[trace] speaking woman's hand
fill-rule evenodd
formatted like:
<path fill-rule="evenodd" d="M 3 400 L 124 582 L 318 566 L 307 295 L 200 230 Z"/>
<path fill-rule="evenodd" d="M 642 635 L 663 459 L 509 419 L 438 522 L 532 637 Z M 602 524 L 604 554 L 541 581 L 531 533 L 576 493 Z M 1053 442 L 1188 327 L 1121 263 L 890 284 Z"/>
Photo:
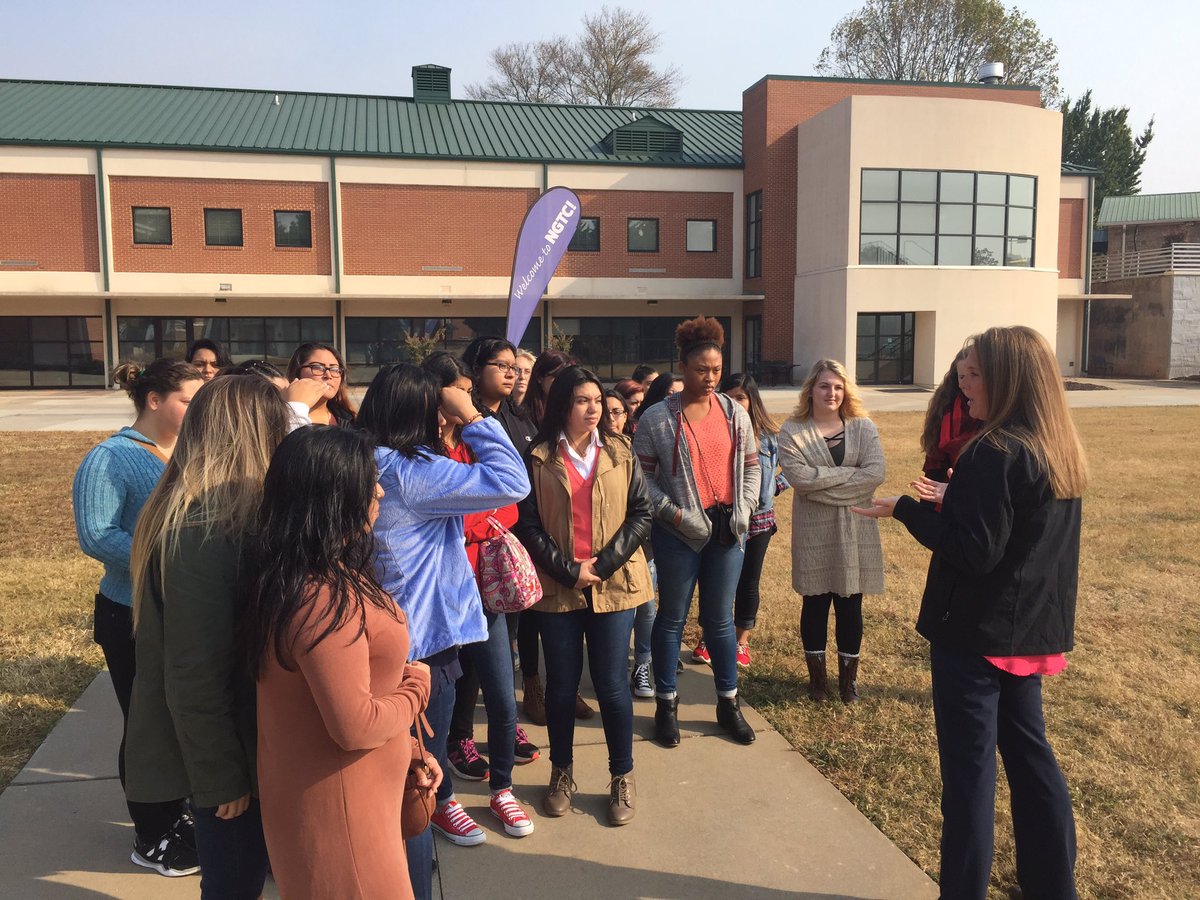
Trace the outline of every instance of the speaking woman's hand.
<path fill-rule="evenodd" d="M 872 498 L 872 504 L 870 508 L 851 507 L 852 512 L 865 517 L 878 519 L 892 517 L 896 504 L 900 498 L 898 497 L 876 498 Z"/>
<path fill-rule="evenodd" d="M 924 475 L 909 484 L 914 489 L 920 500 L 941 504 L 948 484 L 930 479 Z M 952 468 L 947 474 L 952 474 Z"/>

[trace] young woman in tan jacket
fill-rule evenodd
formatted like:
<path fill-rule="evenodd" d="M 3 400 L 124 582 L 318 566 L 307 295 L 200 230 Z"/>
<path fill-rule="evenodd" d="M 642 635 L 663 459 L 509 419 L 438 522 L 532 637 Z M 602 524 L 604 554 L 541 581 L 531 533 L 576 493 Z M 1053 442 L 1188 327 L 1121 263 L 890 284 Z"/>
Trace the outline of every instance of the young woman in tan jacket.
<path fill-rule="evenodd" d="M 622 826 L 633 818 L 635 806 L 632 748 L 633 703 L 625 680 L 635 610 L 654 593 L 642 545 L 650 534 L 651 508 L 641 470 L 625 436 L 614 434 L 605 415 L 602 384 L 592 372 L 573 365 L 558 374 L 550 391 L 539 431 L 526 456 L 532 492 L 519 503 L 519 519 L 515 530 L 534 560 L 543 589 L 543 599 L 537 604 L 547 675 L 545 700 L 552 772 L 542 811 L 552 818 L 567 813 L 576 787 L 572 777 L 575 700 L 582 672 L 585 635 L 590 673 L 601 710 L 609 757 L 609 823 Z"/>

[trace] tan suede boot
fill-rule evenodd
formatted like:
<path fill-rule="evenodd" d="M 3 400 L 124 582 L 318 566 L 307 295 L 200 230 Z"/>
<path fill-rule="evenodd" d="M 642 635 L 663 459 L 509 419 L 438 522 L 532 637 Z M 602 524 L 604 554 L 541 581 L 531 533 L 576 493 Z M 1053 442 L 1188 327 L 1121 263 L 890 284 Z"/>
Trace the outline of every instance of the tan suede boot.
<path fill-rule="evenodd" d="M 623 775 L 615 776 L 610 780 L 610 798 L 608 806 L 608 823 L 614 827 L 628 824 L 635 816 L 636 793 L 634 776 L 632 771 Z"/>
<path fill-rule="evenodd" d="M 542 811 L 549 817 L 561 817 L 571 809 L 573 793 L 577 792 L 577 787 L 573 780 L 572 774 L 573 768 L 569 766 L 564 768 L 552 767 L 548 791 L 542 802 Z"/>
<path fill-rule="evenodd" d="M 531 723 L 541 726 L 546 726 L 546 718 L 544 692 L 539 676 L 526 676 L 523 680 L 523 708 L 527 718 Z"/>

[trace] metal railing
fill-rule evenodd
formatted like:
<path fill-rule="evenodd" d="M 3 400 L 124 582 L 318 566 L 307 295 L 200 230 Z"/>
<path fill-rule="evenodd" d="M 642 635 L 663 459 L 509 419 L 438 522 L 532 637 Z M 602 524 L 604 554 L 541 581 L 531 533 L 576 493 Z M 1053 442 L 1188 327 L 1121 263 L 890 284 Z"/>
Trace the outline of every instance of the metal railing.
<path fill-rule="evenodd" d="M 1170 272 L 1179 273 L 1200 273 L 1200 243 L 1175 243 L 1166 247 L 1150 250 L 1108 254 L 1094 257 L 1092 267 L 1092 282 L 1100 282 L 1129 278 L 1150 277 Z"/>

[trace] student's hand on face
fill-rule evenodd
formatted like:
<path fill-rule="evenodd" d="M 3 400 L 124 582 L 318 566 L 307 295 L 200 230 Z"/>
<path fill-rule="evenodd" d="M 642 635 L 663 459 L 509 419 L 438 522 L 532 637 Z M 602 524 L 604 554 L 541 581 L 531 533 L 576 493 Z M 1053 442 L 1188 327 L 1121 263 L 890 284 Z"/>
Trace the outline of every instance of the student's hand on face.
<path fill-rule="evenodd" d="M 462 424 L 478 414 L 469 394 L 460 388 L 451 386 L 440 389 L 440 408 L 447 421 Z"/>
<path fill-rule="evenodd" d="M 283 392 L 283 398 L 288 402 L 300 402 L 305 404 L 310 410 L 318 404 L 322 398 L 331 398 L 336 392 L 331 382 L 303 378 L 292 381 Z"/>
<path fill-rule="evenodd" d="M 872 504 L 870 508 L 865 508 L 851 507 L 851 511 L 859 515 L 870 518 L 887 518 L 893 516 L 895 506 L 900 498 L 898 497 L 890 497 L 886 498 L 872 498 Z"/>

